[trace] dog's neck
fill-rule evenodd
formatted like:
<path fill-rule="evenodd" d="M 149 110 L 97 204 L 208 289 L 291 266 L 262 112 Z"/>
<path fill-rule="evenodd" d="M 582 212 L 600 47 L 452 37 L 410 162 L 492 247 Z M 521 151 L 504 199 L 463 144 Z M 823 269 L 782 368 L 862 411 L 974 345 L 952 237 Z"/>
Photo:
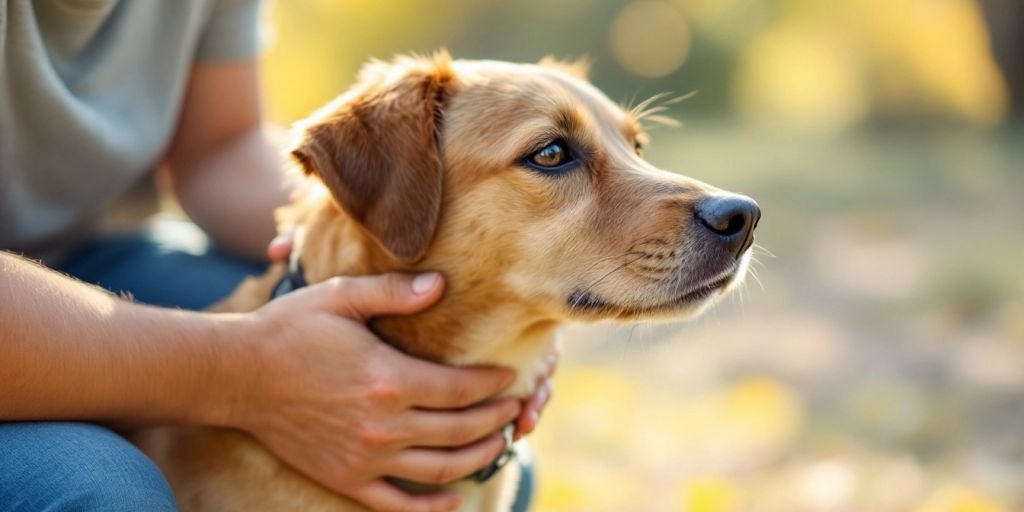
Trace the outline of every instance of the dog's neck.
<path fill-rule="evenodd" d="M 538 376 L 545 366 L 545 359 L 556 340 L 559 324 L 522 302 L 494 300 L 493 292 L 448 279 L 444 295 L 438 303 L 419 313 L 406 316 L 386 316 L 373 319 L 369 325 L 380 337 L 400 350 L 414 356 L 441 363 L 457 365 L 493 365 L 513 368 L 517 373 L 517 381 L 507 390 L 506 395 L 525 397 L 533 391 Z M 354 276 L 396 271 L 443 270 L 403 265 L 392 258 L 353 221 L 340 211 L 325 196 L 284 208 L 280 216 L 285 226 L 302 226 L 295 238 L 307 282 L 316 283 L 338 275 Z"/>

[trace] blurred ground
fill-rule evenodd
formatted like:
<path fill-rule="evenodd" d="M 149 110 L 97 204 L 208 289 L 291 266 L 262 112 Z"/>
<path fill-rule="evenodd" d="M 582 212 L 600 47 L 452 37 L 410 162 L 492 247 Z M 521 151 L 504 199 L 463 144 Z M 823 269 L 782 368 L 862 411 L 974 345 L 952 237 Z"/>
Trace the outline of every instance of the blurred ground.
<path fill-rule="evenodd" d="M 591 326 L 570 329 L 551 407 L 533 440 L 539 460 L 539 510 L 546 512 L 727 512 L 1007 512 L 1024 510 L 1024 218 L 1024 128 L 1021 124 L 1021 8 L 1018 0 L 561 0 L 415 2 L 392 0 L 286 0 L 270 8 L 266 71 L 269 111 L 276 122 L 288 124 L 345 89 L 364 60 L 448 47 L 456 57 L 535 61 L 545 55 L 593 58 L 592 80 L 614 100 L 626 102 L 664 91 L 700 93 L 671 112 L 686 124 L 682 129 L 654 128 L 650 162 L 756 198 L 763 207 L 756 280 L 703 318 L 687 325 Z"/>

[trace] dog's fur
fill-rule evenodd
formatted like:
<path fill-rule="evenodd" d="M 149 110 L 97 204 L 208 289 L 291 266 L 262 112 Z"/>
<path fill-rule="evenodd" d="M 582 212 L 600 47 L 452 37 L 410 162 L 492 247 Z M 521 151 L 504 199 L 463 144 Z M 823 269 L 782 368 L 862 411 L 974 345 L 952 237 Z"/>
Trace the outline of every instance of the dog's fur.
<path fill-rule="evenodd" d="M 661 316 L 677 318 L 697 314 L 742 278 L 749 256 L 736 257 L 719 246 L 694 217 L 695 201 L 721 191 L 694 180 L 654 168 L 638 155 L 645 136 L 636 116 L 614 104 L 586 81 L 579 67 L 547 61 L 535 66 L 486 61 L 453 61 L 444 52 L 430 58 L 407 58 L 368 64 L 354 87 L 301 124 L 292 156 L 301 170 L 312 178 L 312 188 L 278 214 L 281 230 L 301 228 L 295 246 L 310 283 L 341 275 L 359 275 L 393 271 L 437 270 L 446 276 L 446 293 L 440 302 L 417 315 L 374 318 L 372 329 L 402 351 L 426 359 L 455 365 L 492 364 L 515 368 L 519 377 L 508 394 L 529 396 L 559 326 L 566 321 L 631 320 Z M 364 507 L 333 494 L 287 467 L 243 433 L 209 428 L 150 429 L 135 440 L 161 466 L 185 511 L 281 510 L 354 511 Z M 514 463 L 483 485 L 465 482 L 452 485 L 465 495 L 463 510 L 506 511 L 518 477 Z M 262 277 L 249 280 L 216 308 L 223 311 L 251 311 L 264 304 L 285 269 L 279 264 Z M 524 157 L 556 139 L 568 141 L 581 162 L 577 168 L 554 175 L 523 166 Z"/>

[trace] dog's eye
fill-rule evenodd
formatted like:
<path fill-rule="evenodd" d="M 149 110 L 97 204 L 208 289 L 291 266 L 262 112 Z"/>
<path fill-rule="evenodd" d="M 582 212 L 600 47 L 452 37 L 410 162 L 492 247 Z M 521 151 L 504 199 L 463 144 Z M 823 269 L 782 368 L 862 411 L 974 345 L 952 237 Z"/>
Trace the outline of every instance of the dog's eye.
<path fill-rule="evenodd" d="M 643 143 L 639 141 L 635 141 L 637 142 L 634 142 L 634 147 L 635 153 L 640 156 L 644 148 Z"/>
<path fill-rule="evenodd" d="M 563 141 L 557 141 L 551 143 L 532 154 L 527 158 L 527 162 L 536 168 L 543 170 L 559 170 L 575 161 L 574 160 L 569 150 Z"/>

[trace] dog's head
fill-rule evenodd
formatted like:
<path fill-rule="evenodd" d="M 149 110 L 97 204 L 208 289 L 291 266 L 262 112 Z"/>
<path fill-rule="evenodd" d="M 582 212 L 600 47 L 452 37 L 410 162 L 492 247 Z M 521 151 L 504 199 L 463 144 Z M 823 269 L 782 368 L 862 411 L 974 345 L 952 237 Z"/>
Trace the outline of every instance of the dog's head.
<path fill-rule="evenodd" d="M 646 137 L 636 116 L 612 102 L 570 66 L 547 63 L 532 65 L 485 61 L 450 61 L 445 53 L 431 58 L 401 58 L 393 63 L 370 63 L 353 89 L 303 123 L 293 155 L 307 173 L 318 175 L 345 214 L 356 222 L 389 263 L 376 269 L 428 269 L 441 271 L 447 277 L 448 294 L 433 310 L 436 319 L 446 314 L 457 325 L 477 316 L 510 328 L 546 325 L 564 320 L 635 319 L 663 316 L 684 317 L 703 310 L 743 277 L 760 211 L 752 200 L 655 167 L 641 157 Z"/>

